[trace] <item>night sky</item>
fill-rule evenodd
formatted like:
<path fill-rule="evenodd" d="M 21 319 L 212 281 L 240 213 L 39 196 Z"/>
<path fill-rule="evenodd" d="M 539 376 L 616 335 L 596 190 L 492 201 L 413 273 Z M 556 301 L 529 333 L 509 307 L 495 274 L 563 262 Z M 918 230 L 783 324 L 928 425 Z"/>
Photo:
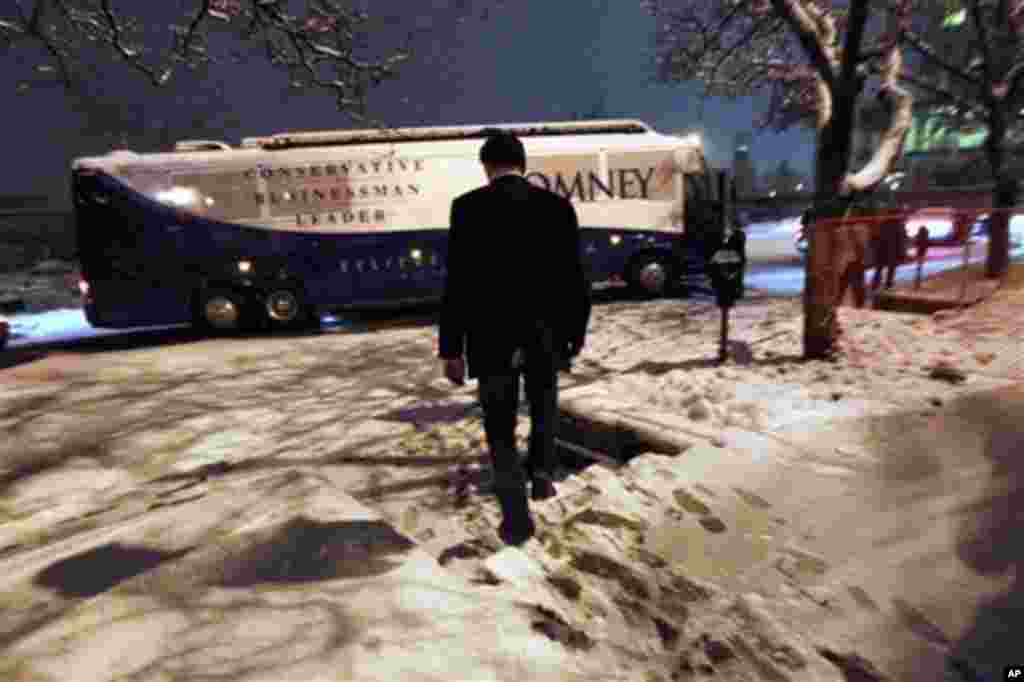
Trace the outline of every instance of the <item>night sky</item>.
<path fill-rule="evenodd" d="M 704 127 L 710 158 L 718 164 L 729 163 L 734 133 L 751 130 L 758 106 L 750 100 L 700 102 L 698 87 L 654 83 L 652 43 L 653 20 L 643 11 L 638 0 L 561 0 L 557 3 L 521 0 L 491 13 L 487 22 L 450 25 L 436 32 L 437 40 L 420 48 L 415 62 L 407 63 L 398 79 L 386 83 L 370 98 L 371 114 L 393 125 L 449 125 L 565 119 L 600 112 L 603 116 L 638 118 L 665 132 L 691 131 Z M 246 64 L 226 66 L 217 72 L 226 92 L 223 100 L 188 99 L 172 107 L 168 94 L 154 99 L 151 90 L 119 67 L 110 71 L 103 88 L 120 98 L 122 114 L 144 126 L 163 119 L 187 138 L 188 121 L 202 118 L 205 135 L 236 144 L 241 137 L 290 130 L 343 128 L 352 126 L 326 94 L 287 95 L 287 77 L 255 59 Z M 4 194 L 48 194 L 56 204 L 66 203 L 67 165 L 71 156 L 109 151 L 110 143 L 82 134 L 83 119 L 57 87 L 13 95 L 19 72 L 7 56 L 0 65 L 5 86 L 6 160 L 0 171 Z M 786 159 L 802 173 L 810 173 L 811 135 L 806 130 L 778 134 L 766 131 L 755 137 L 751 153 L 762 173 Z"/>

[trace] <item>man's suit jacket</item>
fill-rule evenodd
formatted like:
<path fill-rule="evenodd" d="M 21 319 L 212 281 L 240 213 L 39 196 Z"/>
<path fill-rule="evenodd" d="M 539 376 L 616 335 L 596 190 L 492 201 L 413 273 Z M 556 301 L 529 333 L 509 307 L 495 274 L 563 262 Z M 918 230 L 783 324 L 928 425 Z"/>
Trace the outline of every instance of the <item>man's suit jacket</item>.
<path fill-rule="evenodd" d="M 505 371 L 516 347 L 535 343 L 543 330 L 550 330 L 555 352 L 565 352 L 570 342 L 582 348 L 591 309 L 590 284 L 583 269 L 577 215 L 568 199 L 535 186 L 519 175 L 507 175 L 455 199 L 452 204 L 445 280 L 439 332 L 440 358 L 453 358 L 466 354 L 469 378 Z"/>

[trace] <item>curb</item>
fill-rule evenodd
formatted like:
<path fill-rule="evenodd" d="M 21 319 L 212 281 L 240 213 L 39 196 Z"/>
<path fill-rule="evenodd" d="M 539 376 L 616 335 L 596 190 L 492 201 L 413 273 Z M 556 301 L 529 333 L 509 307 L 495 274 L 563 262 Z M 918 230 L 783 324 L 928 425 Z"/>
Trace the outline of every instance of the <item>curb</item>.
<path fill-rule="evenodd" d="M 982 280 L 970 282 L 967 289 L 967 295 L 961 298 L 959 287 L 936 291 L 902 289 L 893 291 L 882 291 L 877 294 L 874 307 L 880 310 L 926 314 L 930 314 L 938 311 L 971 306 L 989 299 L 999 288 L 998 282 Z"/>
<path fill-rule="evenodd" d="M 679 425 L 677 420 L 652 416 L 641 417 L 628 412 L 630 406 L 610 400 L 603 396 L 571 395 L 588 387 L 580 387 L 580 389 L 565 391 L 570 394 L 559 401 L 559 410 L 565 427 L 587 434 L 596 442 L 583 444 L 598 450 L 610 451 L 621 459 L 620 453 L 633 451 L 650 452 L 677 457 L 701 442 L 721 443 L 719 432 L 696 425 Z"/>

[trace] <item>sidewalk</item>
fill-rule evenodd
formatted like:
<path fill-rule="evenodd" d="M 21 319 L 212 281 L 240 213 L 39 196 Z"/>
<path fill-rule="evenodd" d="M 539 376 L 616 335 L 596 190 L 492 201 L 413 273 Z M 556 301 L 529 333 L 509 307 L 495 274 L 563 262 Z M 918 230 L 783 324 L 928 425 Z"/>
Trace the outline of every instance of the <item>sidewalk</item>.
<path fill-rule="evenodd" d="M 991 297 L 1000 286 L 1000 281 L 984 278 L 985 267 L 983 263 L 970 264 L 966 269 L 962 267 L 925 277 L 918 287 L 911 283 L 898 286 L 891 290 L 880 292 L 875 300 L 874 307 L 878 309 L 901 312 L 930 314 L 939 311 L 974 305 Z M 917 268 L 913 264 L 901 266 L 905 268 Z"/>
<path fill-rule="evenodd" d="M 1023 551 L 1024 476 L 1017 457 L 1024 449 L 1024 357 L 1019 334 L 1024 328 L 1024 291 L 1010 287 L 977 308 L 924 317 L 879 311 L 842 309 L 849 354 L 838 363 L 801 363 L 795 326 L 766 347 L 750 346 L 741 360 L 720 368 L 678 353 L 563 393 L 562 409 L 580 419 L 657 436 L 656 441 L 691 440 L 672 468 L 686 485 L 689 515 L 648 538 L 648 545 L 668 551 L 683 573 L 740 593 L 753 591 L 767 598 L 771 612 L 820 651 L 851 652 L 874 663 L 879 675 L 848 679 L 998 680 L 1003 666 L 1021 662 L 1012 633 L 1024 632 Z M 722 534 L 707 533 L 709 518 Z M 733 335 L 740 340 L 753 337 L 751 330 Z"/>
<path fill-rule="evenodd" d="M 496 543 L 497 507 L 488 491 L 479 421 L 468 414 L 475 388 L 450 389 L 432 361 L 435 329 L 416 327 L 372 334 L 171 345 L 107 354 L 57 356 L 24 366 L 4 398 L 3 424 L 14 436 L 0 445 L 0 463 L 20 456 L 26 469 L 10 480 L 0 465 L 0 678 L 22 682 L 197 679 L 266 680 L 616 680 L 642 682 L 708 678 L 813 682 L 939 679 L 948 660 L 981 672 L 1007 659 L 1024 610 L 1012 569 L 1020 565 L 1019 488 L 1012 453 L 1021 451 L 1016 387 L 1024 381 L 1019 340 L 1024 322 L 1024 296 L 1008 288 L 976 308 L 928 317 L 843 308 L 847 355 L 837 363 L 800 361 L 800 301 L 751 295 L 732 312 L 733 361 L 717 366 L 718 310 L 666 301 L 596 305 L 587 348 L 562 383 L 562 409 L 580 420 L 631 431 L 650 448 L 620 468 L 594 466 L 559 483 L 557 497 L 535 504 L 538 535 L 519 550 Z M 860 656 L 878 670 L 856 677 Z"/>
<path fill-rule="evenodd" d="M 514 589 L 486 592 L 451 575 L 412 541 L 323 478 L 323 472 L 297 468 L 287 472 L 219 479 L 216 483 L 169 481 L 163 508 L 4 561 L 0 587 L 7 623 L 23 621 L 19 633 L 4 632 L 3 643 L 19 639 L 3 652 L 0 679 L 64 681 L 202 679 L 267 680 L 535 680 L 595 679 L 596 671 L 571 649 L 537 631 L 559 623 L 553 598 Z M 198 492 L 203 498 L 183 505 Z"/>

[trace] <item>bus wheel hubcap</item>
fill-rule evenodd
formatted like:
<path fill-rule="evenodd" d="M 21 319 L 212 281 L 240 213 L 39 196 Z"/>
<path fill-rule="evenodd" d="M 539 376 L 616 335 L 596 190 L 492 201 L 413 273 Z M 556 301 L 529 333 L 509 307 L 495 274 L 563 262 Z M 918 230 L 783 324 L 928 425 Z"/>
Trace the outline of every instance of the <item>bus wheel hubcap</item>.
<path fill-rule="evenodd" d="M 267 312 L 271 319 L 278 322 L 290 322 L 296 319 L 299 313 L 299 303 L 296 297 L 292 292 L 283 290 L 271 293 L 266 300 L 266 306 Z"/>
<path fill-rule="evenodd" d="M 220 296 L 215 296 L 206 302 L 204 311 L 206 318 L 211 325 L 220 329 L 225 329 L 232 328 L 237 325 L 239 318 L 239 309 L 235 302 L 226 297 Z"/>
<path fill-rule="evenodd" d="M 646 291 L 653 293 L 659 293 L 663 288 L 668 275 L 664 267 L 661 263 L 653 262 L 647 264 L 640 270 L 639 279 L 642 286 Z"/>

